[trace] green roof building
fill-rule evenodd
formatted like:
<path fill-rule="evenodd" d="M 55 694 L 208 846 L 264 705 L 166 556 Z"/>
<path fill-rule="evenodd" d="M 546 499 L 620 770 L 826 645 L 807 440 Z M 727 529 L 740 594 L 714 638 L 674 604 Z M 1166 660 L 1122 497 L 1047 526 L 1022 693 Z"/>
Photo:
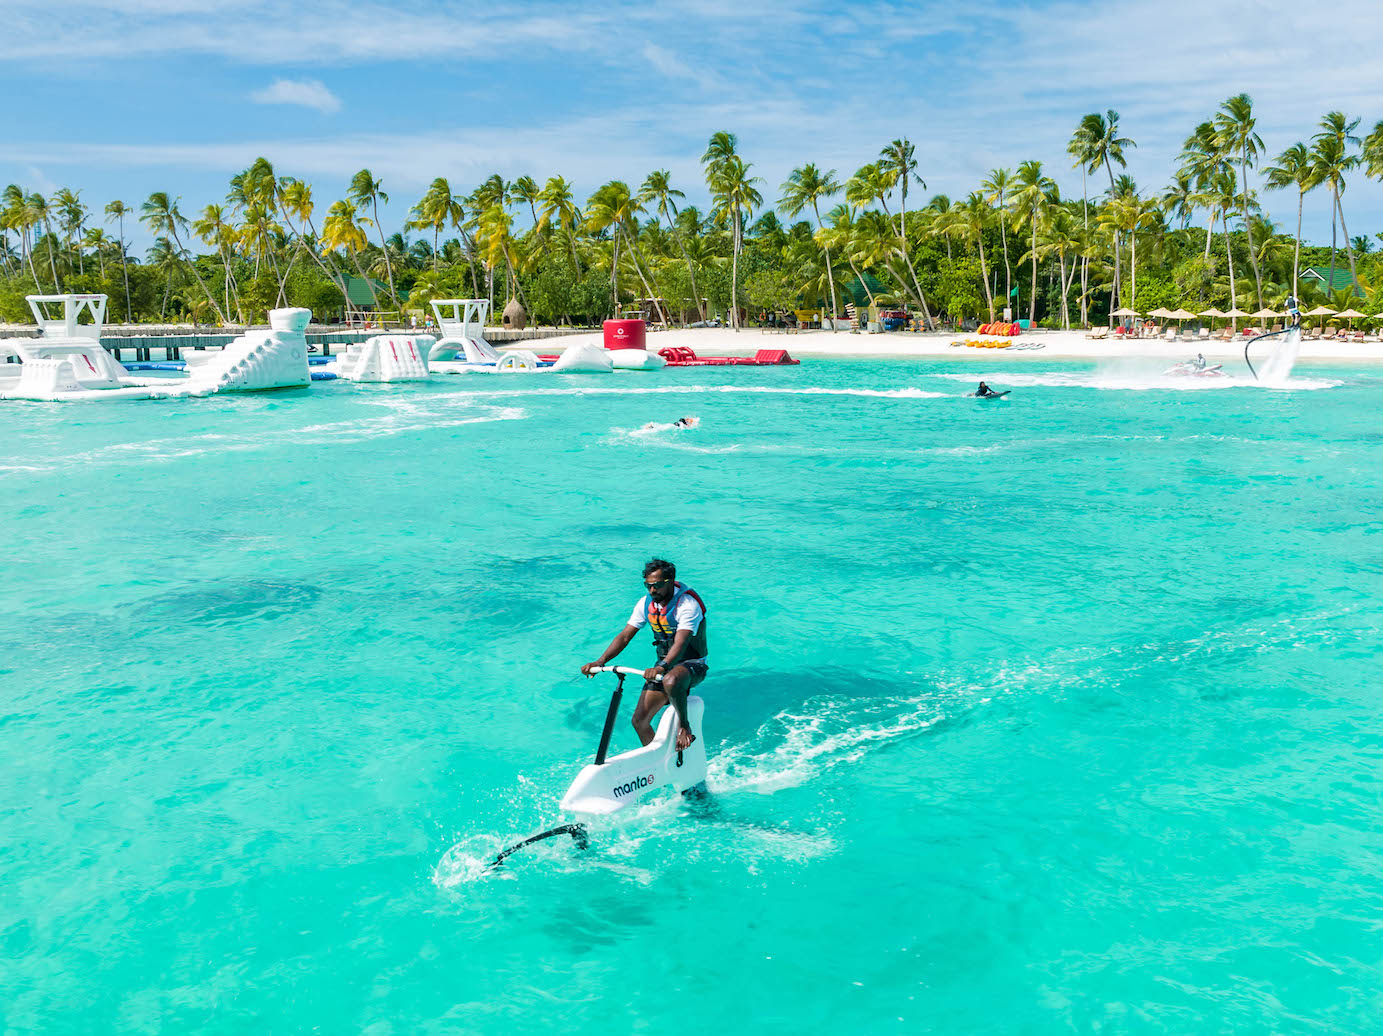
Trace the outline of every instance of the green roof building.
<path fill-rule="evenodd" d="M 841 301 L 842 305 L 850 303 L 862 308 L 869 304 L 869 291 L 876 295 L 889 293 L 882 282 L 866 271 L 863 275 L 864 283 L 857 277 L 841 287 L 842 297 Z M 868 293 L 864 285 L 868 284 Z"/>
<path fill-rule="evenodd" d="M 1310 281 L 1318 287 L 1331 293 L 1346 290 L 1353 286 L 1354 293 L 1357 297 L 1364 298 L 1364 293 L 1356 282 L 1352 278 L 1348 267 L 1336 267 L 1334 271 L 1334 281 L 1330 284 L 1330 268 L 1326 266 L 1307 268 L 1301 271 L 1301 278 Z"/>
<path fill-rule="evenodd" d="M 375 308 L 375 301 L 371 294 L 369 284 L 373 284 L 375 292 L 379 297 L 382 305 L 387 305 L 389 298 L 389 290 L 387 284 L 371 278 L 367 284 L 366 279 L 347 274 L 346 279 L 347 295 L 351 304 L 358 309 L 370 309 Z"/>

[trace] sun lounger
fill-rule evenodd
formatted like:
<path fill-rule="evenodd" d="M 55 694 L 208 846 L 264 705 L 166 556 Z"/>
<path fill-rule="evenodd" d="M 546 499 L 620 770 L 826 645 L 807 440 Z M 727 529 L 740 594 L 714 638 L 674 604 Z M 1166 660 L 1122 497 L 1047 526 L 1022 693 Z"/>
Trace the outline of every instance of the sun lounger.
<path fill-rule="evenodd" d="M 1208 328 L 1202 327 L 1199 331 L 1198 338 L 1201 340 L 1208 340 L 1210 337 L 1210 332 Z"/>
<path fill-rule="evenodd" d="M 1109 328 L 1104 328 L 1086 333 L 1085 337 L 1088 339 L 1103 339 L 1107 337 L 1109 333 Z"/>

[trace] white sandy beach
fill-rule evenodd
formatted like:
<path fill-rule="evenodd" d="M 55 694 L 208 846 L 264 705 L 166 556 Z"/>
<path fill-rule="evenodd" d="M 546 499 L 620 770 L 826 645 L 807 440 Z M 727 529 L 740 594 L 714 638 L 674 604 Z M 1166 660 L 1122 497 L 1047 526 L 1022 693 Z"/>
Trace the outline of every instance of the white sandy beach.
<path fill-rule="evenodd" d="M 903 357 L 953 358 L 999 365 L 1056 359 L 1083 359 L 1154 358 L 1175 361 L 1194 357 L 1199 351 L 1212 361 L 1242 360 L 1246 338 L 1224 342 L 1211 340 L 1167 342 L 1163 339 L 1089 339 L 1083 331 L 1042 331 L 1015 338 L 1015 342 L 1041 344 L 1041 349 L 1023 350 L 951 346 L 952 341 L 987 340 L 973 334 L 896 332 L 870 335 L 813 330 L 793 334 L 757 329 L 702 328 L 649 331 L 646 345 L 653 351 L 675 346 L 691 348 L 699 356 L 752 356 L 758 349 L 786 349 L 794 358 Z M 1383 362 L 1383 343 L 1301 342 L 1300 361 Z M 554 352 L 581 343 L 602 344 L 601 331 L 552 339 L 512 343 L 512 347 Z M 1258 343 L 1254 357 L 1271 351 L 1268 343 Z"/>

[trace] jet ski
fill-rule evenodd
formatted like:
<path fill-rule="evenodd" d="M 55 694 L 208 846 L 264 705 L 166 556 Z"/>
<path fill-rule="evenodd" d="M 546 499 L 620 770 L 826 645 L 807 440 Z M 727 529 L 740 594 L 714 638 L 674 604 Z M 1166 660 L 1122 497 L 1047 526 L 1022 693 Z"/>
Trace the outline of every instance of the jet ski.
<path fill-rule="evenodd" d="M 1228 376 L 1222 371 L 1223 364 L 1204 366 L 1193 360 L 1176 364 L 1164 371 L 1164 376 L 1217 377 L 1223 377 Z"/>

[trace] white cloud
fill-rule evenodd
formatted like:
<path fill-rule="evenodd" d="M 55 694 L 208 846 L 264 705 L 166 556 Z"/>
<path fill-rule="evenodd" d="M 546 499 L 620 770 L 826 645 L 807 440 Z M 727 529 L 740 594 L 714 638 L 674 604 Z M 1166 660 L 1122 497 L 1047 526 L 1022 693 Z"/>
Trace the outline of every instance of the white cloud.
<path fill-rule="evenodd" d="M 319 80 L 298 80 L 278 79 L 266 88 L 253 92 L 250 96 L 254 103 L 292 105 L 314 109 L 324 114 L 334 114 L 341 109 L 341 101 Z"/>
<path fill-rule="evenodd" d="M 404 196 L 441 174 L 467 187 L 490 174 L 566 175 L 585 192 L 614 177 L 636 184 L 652 168 L 669 168 L 695 204 L 705 204 L 698 158 L 711 131 L 735 131 L 769 202 L 792 167 L 811 160 L 846 177 L 894 136 L 911 137 L 930 191 L 963 198 L 990 169 L 1036 157 L 1069 194 L 1080 195 L 1081 181 L 1064 148 L 1081 114 L 1113 108 L 1139 147 L 1128 152 L 1130 174 L 1151 194 L 1167 184 L 1182 140 L 1232 94 L 1251 93 L 1269 155 L 1311 135 L 1322 112 L 1336 108 L 1364 118 L 1366 132 L 1383 113 L 1383 65 L 1360 57 L 1383 50 L 1383 23 L 1374 0 L 1336 0 L 1327 34 L 1314 11 L 1291 0 L 1030 0 L 976 0 L 962 10 L 947 0 L 859 0 L 844 19 L 823 0 L 669 0 L 577 5 L 561 0 L 501 1 L 477 10 L 445 0 L 419 0 L 402 11 L 377 0 L 298 0 L 293 6 L 250 0 L 4 0 L 25 47 L 0 51 L 0 64 L 57 54 L 44 26 L 56 15 L 78 17 L 87 28 L 87 57 L 98 70 L 136 55 L 211 56 L 243 81 L 268 65 L 287 74 L 325 56 L 370 88 L 351 104 L 362 125 L 387 125 L 398 133 L 359 133 L 314 140 L 300 132 L 262 138 L 237 110 L 222 111 L 227 129 L 204 143 L 185 131 L 161 137 L 157 120 L 130 122 L 115 145 L 94 134 L 85 145 L 51 138 L 50 128 L 23 124 L 0 164 L 34 163 L 92 189 L 108 167 L 166 166 L 228 175 L 263 154 L 286 171 L 331 182 L 367 165 Z M 255 99 L 334 112 L 341 103 L 320 83 L 280 79 Z M 1356 173 L 1346 199 L 1352 229 L 1383 226 L 1383 186 Z M 1329 237 L 1329 205 L 1320 193 L 1307 198 L 1307 237 Z M 1295 196 L 1264 191 L 1260 199 L 1282 223 L 1295 222 Z M 397 45 L 399 39 L 436 41 L 447 56 L 438 61 Z M 457 117 L 435 103 L 434 89 L 456 99 Z M 372 103 L 395 114 L 386 121 L 355 110 Z"/>

